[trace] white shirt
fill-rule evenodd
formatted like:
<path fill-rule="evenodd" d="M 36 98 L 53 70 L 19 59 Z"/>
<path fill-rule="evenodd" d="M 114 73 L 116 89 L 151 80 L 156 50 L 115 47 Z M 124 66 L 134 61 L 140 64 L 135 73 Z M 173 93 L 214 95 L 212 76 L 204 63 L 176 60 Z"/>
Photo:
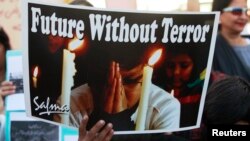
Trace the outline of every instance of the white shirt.
<path fill-rule="evenodd" d="M 152 83 L 150 90 L 149 100 L 147 113 L 145 130 L 156 130 L 160 129 L 169 130 L 174 130 L 179 128 L 180 114 L 180 104 L 178 100 L 164 90 L 153 84 Z M 136 121 L 137 114 L 138 108 L 135 113 L 132 115 L 131 120 Z"/>

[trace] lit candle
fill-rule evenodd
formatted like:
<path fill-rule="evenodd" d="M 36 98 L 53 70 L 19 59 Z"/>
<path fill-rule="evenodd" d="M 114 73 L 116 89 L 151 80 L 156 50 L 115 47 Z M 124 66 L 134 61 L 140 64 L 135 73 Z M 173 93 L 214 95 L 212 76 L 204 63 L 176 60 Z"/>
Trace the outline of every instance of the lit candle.
<path fill-rule="evenodd" d="M 37 82 L 38 70 L 38 66 L 36 66 L 33 72 L 33 78 L 32 76 L 33 83 L 33 87 L 36 88 L 37 88 Z"/>
<path fill-rule="evenodd" d="M 151 84 L 151 80 L 153 72 L 153 68 L 152 66 L 157 62 L 161 55 L 162 51 L 162 49 L 159 49 L 151 56 L 149 60 L 148 65 L 144 66 L 143 73 L 142 87 L 141 92 L 140 99 L 137 116 L 136 123 L 136 130 L 145 130 L 146 119 L 148 104 L 150 88 Z"/>
<path fill-rule="evenodd" d="M 79 47 L 83 45 L 83 40 L 74 39 L 69 43 L 68 48 L 70 50 L 64 49 L 63 52 L 63 59 L 62 74 L 62 78 L 61 95 L 61 106 L 69 107 L 66 109 L 70 109 L 70 98 L 71 88 L 74 84 L 73 76 L 74 76 L 76 72 L 74 60 L 75 58 L 75 53 L 71 53 L 70 51 L 72 51 Z M 68 125 L 69 125 L 69 112 L 66 114 L 62 114 L 61 117 L 61 123 Z"/>

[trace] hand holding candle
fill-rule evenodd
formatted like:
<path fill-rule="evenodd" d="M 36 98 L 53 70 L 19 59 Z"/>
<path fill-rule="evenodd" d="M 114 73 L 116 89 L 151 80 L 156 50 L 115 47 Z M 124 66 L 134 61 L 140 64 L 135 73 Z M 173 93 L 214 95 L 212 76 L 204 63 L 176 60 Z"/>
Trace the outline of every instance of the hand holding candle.
<path fill-rule="evenodd" d="M 151 80 L 153 72 L 153 67 L 152 67 L 159 59 L 161 55 L 162 51 L 162 49 L 160 49 L 156 51 L 149 60 L 148 65 L 144 66 L 143 73 L 142 87 L 141 92 L 140 99 L 137 116 L 136 123 L 136 130 L 145 130 L 146 117 L 147 113 L 148 104 L 150 88 L 151 84 Z"/>
<path fill-rule="evenodd" d="M 70 98 L 71 88 L 74 84 L 73 76 L 74 76 L 76 72 L 74 60 L 75 58 L 75 54 L 70 52 L 71 49 L 71 51 L 76 49 L 77 47 L 82 46 L 83 42 L 83 40 L 74 39 L 69 43 L 69 51 L 66 49 L 63 50 L 63 64 L 62 77 L 62 81 L 61 98 L 61 106 L 66 106 L 69 110 L 70 104 Z M 69 114 L 70 113 L 61 115 L 62 120 L 61 122 L 67 125 L 69 124 Z"/>

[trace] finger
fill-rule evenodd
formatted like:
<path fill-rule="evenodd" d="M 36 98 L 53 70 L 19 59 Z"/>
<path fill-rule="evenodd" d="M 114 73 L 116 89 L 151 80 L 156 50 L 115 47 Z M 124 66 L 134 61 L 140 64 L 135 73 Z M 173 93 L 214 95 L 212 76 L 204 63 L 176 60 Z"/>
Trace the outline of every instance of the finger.
<path fill-rule="evenodd" d="M 16 88 L 14 84 L 13 86 L 13 82 L 9 81 L 3 81 L 0 86 L 0 88 L 2 91 L 11 90 L 15 90 Z"/>
<path fill-rule="evenodd" d="M 16 86 L 14 85 L 2 85 L 0 88 L 3 90 L 15 90 L 16 88 Z"/>
<path fill-rule="evenodd" d="M 0 89 L 0 93 L 3 97 L 4 96 L 15 93 L 16 89 L 16 87 L 14 86 L 3 86 L 5 87 L 1 87 Z"/>
<path fill-rule="evenodd" d="M 113 60 L 112 62 L 111 75 L 112 81 L 114 79 L 115 75 L 115 64 L 116 64 Z"/>
<path fill-rule="evenodd" d="M 127 97 L 126 96 L 124 87 L 122 83 L 121 84 L 121 104 L 122 108 L 125 108 L 123 109 L 127 108 Z"/>
<path fill-rule="evenodd" d="M 115 63 L 113 60 L 110 65 L 108 77 L 108 81 L 109 85 L 113 83 L 113 80 L 115 76 Z"/>
<path fill-rule="evenodd" d="M 1 86 L 12 86 L 13 84 L 13 82 L 9 81 L 3 81 L 1 84 Z"/>
<path fill-rule="evenodd" d="M 15 90 L 11 90 L 3 91 L 0 90 L 0 95 L 5 97 L 5 96 L 15 93 Z"/>
<path fill-rule="evenodd" d="M 107 137 L 105 136 L 108 136 L 110 131 L 112 130 L 113 126 L 110 122 L 109 125 L 108 123 L 102 131 L 101 131 L 97 137 L 97 140 L 103 140 Z"/>
<path fill-rule="evenodd" d="M 114 133 L 114 130 L 112 128 L 109 133 L 107 135 L 103 140 L 106 141 L 110 141 Z"/>
<path fill-rule="evenodd" d="M 115 66 L 115 78 L 118 78 L 120 74 L 120 70 L 119 63 L 116 63 Z"/>
<path fill-rule="evenodd" d="M 101 120 L 97 122 L 91 129 L 88 133 L 86 137 L 86 140 L 93 140 L 96 136 L 96 135 L 102 128 L 105 124 L 106 123 L 102 120 Z"/>
<path fill-rule="evenodd" d="M 110 89 L 109 87 L 108 89 L 109 89 L 106 94 L 105 101 L 105 111 L 109 113 L 111 113 L 113 109 L 113 105 L 115 93 L 116 85 L 117 85 L 117 81 L 115 78 L 112 84 Z"/>
<path fill-rule="evenodd" d="M 112 96 L 111 100 L 113 101 L 115 95 L 117 84 L 118 83 L 117 79 L 114 79 L 114 81 L 111 86 L 110 93 L 111 98 Z"/>
<path fill-rule="evenodd" d="M 115 93 L 114 103 L 114 107 L 113 110 L 114 108 L 113 112 L 116 113 L 121 111 L 122 100 L 121 97 L 121 89 L 122 85 L 121 78 L 121 74 L 117 79 L 118 82 L 116 86 Z"/>
<path fill-rule="evenodd" d="M 11 88 L 7 87 L 4 87 L 0 88 L 0 94 L 1 96 L 5 96 L 15 93 L 15 86 L 12 86 Z M 13 87 L 14 88 L 12 88 L 12 87 Z"/>
<path fill-rule="evenodd" d="M 88 120 L 88 116 L 85 115 L 82 120 L 80 124 L 79 131 L 79 138 L 82 139 L 86 136 L 87 132 L 86 128 Z"/>
<path fill-rule="evenodd" d="M 107 79 L 109 79 L 108 82 L 110 84 L 106 85 L 108 86 L 105 91 L 105 96 L 104 107 L 104 111 L 108 112 L 106 113 L 111 113 L 113 109 L 112 110 L 113 106 L 113 102 L 114 98 L 115 88 L 117 81 L 116 83 L 115 76 L 116 64 L 113 60 L 110 66 L 109 78 Z"/>

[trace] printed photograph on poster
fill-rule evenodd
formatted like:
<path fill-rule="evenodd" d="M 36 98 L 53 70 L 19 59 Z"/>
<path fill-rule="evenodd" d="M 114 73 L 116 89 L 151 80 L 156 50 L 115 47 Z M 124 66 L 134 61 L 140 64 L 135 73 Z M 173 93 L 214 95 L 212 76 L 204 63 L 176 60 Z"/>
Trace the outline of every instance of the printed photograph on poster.
<path fill-rule="evenodd" d="M 16 89 L 15 93 L 24 93 L 23 78 L 23 67 L 22 60 L 23 62 L 22 53 L 20 50 L 8 50 L 6 54 L 6 80 L 13 82 L 13 83 L 16 87 Z"/>
<path fill-rule="evenodd" d="M 168 132 L 196 128 L 200 126 L 205 96 L 210 75 L 219 16 L 217 12 L 197 13 L 192 12 L 172 13 L 132 11 L 116 11 L 68 5 L 51 5 L 29 1 L 25 1 L 22 6 L 25 10 L 22 26 L 28 30 L 23 31 L 24 60 L 25 72 L 25 80 L 27 111 L 29 116 L 39 118 L 51 123 L 62 124 L 72 127 L 78 128 L 84 115 L 89 117 L 87 128 L 90 129 L 98 120 L 102 119 L 113 124 L 115 134 L 128 134 L 162 132 Z"/>
<path fill-rule="evenodd" d="M 51 124 L 45 122 L 32 119 L 27 117 L 25 111 L 13 111 L 8 113 L 8 118 L 6 123 L 8 123 L 7 126 L 10 130 L 7 135 L 6 137 L 10 139 L 8 140 L 15 141 L 32 141 L 36 140 L 45 141 L 49 140 L 52 141 L 58 141 L 59 139 L 59 126 Z"/>
<path fill-rule="evenodd" d="M 59 130 L 58 126 L 44 122 L 40 121 L 12 121 L 11 124 L 11 140 L 14 141 L 25 141 L 42 140 L 59 140 Z"/>

